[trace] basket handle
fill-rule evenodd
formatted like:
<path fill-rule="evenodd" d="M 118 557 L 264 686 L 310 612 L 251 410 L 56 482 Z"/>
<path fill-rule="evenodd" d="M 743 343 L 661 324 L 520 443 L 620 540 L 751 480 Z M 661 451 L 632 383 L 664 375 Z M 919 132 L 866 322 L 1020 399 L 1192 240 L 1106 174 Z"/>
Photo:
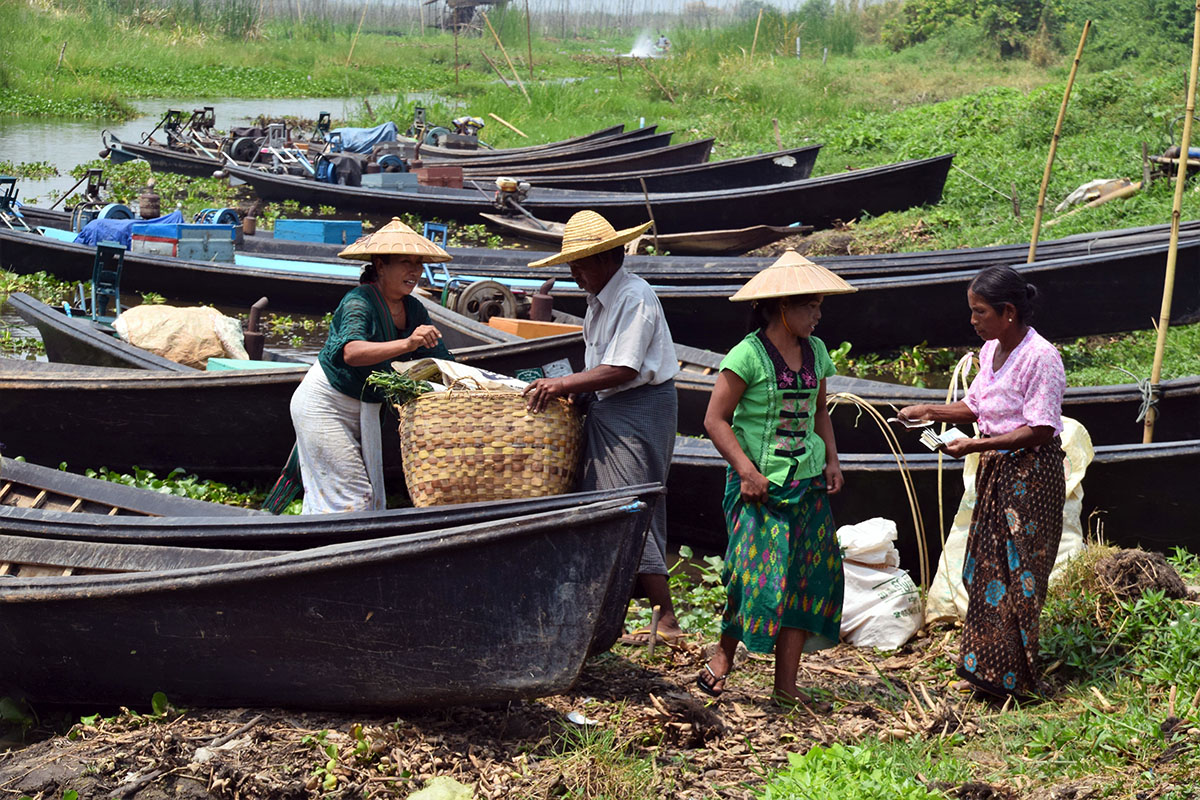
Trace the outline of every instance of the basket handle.
<path fill-rule="evenodd" d="M 484 390 L 482 384 L 474 377 L 469 375 L 458 378 L 447 387 L 447 391 L 464 390 L 468 391 L 479 390 Z"/>

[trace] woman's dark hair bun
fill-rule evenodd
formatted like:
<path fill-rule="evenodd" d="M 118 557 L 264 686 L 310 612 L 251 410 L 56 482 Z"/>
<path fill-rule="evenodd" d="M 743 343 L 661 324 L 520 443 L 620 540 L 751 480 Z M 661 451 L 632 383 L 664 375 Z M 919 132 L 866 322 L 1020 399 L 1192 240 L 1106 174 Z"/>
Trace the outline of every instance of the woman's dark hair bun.
<path fill-rule="evenodd" d="M 1038 289 L 1031 283 L 1026 282 L 1021 274 L 1011 267 L 999 266 L 984 269 L 977 274 L 970 284 L 970 290 L 999 312 L 1007 304 L 1011 304 L 1022 322 L 1027 323 L 1032 319 L 1035 300 L 1038 296 Z"/>

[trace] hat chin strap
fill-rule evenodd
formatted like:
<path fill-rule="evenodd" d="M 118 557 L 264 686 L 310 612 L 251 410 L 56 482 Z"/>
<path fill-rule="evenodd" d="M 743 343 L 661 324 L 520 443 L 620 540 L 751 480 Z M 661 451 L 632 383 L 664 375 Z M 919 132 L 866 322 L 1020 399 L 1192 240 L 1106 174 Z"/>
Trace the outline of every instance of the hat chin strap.
<path fill-rule="evenodd" d="M 791 329 L 787 321 L 785 313 L 785 308 L 782 302 L 780 305 L 780 315 L 781 321 L 788 333 L 795 337 L 799 338 L 797 334 Z"/>

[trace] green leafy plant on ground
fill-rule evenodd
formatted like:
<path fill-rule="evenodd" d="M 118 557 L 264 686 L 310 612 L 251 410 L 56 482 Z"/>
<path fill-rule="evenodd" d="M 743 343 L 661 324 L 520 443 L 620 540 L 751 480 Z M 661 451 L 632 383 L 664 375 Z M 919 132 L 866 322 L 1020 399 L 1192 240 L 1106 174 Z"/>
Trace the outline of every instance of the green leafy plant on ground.
<path fill-rule="evenodd" d="M 710 642 L 719 636 L 720 617 L 725 604 L 725 592 L 722 580 L 723 560 L 720 556 L 710 555 L 697 557 L 691 548 L 685 545 L 679 548 L 679 556 L 669 569 L 672 599 L 681 628 L 687 632 L 697 634 L 700 639 Z M 642 603 L 631 608 L 627 620 L 627 625 L 637 628 L 650 627 L 652 609 Z"/>

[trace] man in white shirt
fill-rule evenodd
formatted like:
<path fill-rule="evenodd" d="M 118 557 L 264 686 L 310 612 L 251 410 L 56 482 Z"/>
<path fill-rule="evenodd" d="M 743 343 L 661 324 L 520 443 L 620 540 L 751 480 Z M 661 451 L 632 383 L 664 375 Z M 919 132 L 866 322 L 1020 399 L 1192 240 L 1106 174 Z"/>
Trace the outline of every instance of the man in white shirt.
<path fill-rule="evenodd" d="M 646 232 L 650 223 L 618 232 L 600 214 L 584 210 L 572 216 L 564 230 L 562 253 L 529 264 L 535 266 L 568 263 L 575 282 L 588 293 L 584 325 L 585 371 L 558 378 L 540 378 L 525 390 L 530 410 L 541 411 L 552 398 L 594 393 L 597 398 L 588 411 L 584 427 L 586 442 L 580 490 L 615 488 L 649 482 L 666 483 L 677 427 L 677 398 L 673 380 L 679 365 L 660 301 L 645 280 L 623 268 L 624 244 Z M 666 565 L 666 502 L 658 502 L 638 568 L 638 586 L 661 611 L 658 633 L 666 640 L 682 634 L 671 602 Z M 648 638 L 648 631 L 626 637 L 626 641 Z"/>

